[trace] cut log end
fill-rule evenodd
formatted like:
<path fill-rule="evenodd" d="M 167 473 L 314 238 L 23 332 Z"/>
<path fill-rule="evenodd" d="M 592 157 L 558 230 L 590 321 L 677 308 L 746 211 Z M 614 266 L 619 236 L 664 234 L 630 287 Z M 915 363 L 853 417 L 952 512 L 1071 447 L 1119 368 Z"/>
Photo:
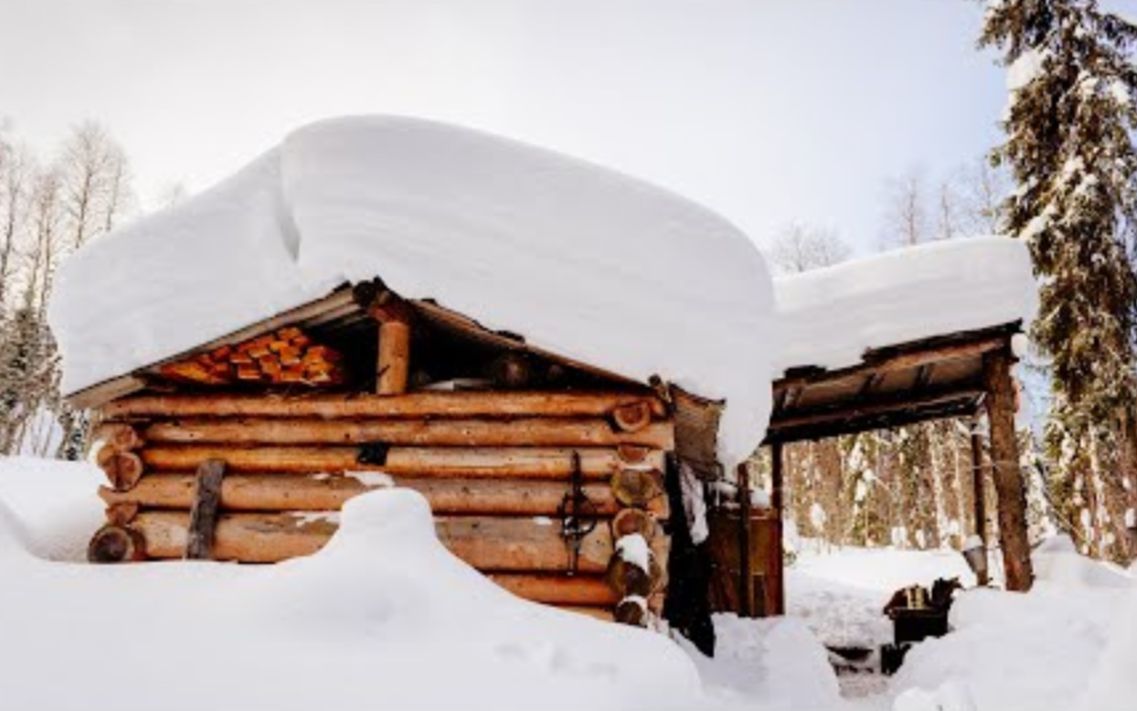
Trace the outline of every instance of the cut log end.
<path fill-rule="evenodd" d="M 106 475 L 113 488 L 119 491 L 125 491 L 134 487 L 141 478 L 144 471 L 143 460 L 133 452 L 122 451 L 110 445 L 105 445 L 97 455 L 97 463 Z"/>
<path fill-rule="evenodd" d="M 645 597 L 649 595 L 663 584 L 664 572 L 653 555 L 649 560 L 649 570 L 645 571 L 639 566 L 624 560 L 618 556 L 613 556 L 604 577 L 611 588 L 622 597 L 633 595 Z"/>
<path fill-rule="evenodd" d="M 640 534 L 648 543 L 654 538 L 656 531 L 656 521 L 652 515 L 640 509 L 632 508 L 625 508 L 618 512 L 611 522 L 613 539 L 617 540 L 625 535 Z"/>
<path fill-rule="evenodd" d="M 110 503 L 106 508 L 106 518 L 109 524 L 117 526 L 124 526 L 132 521 L 138 514 L 139 510 L 139 506 L 136 502 L 123 501 Z"/>
<path fill-rule="evenodd" d="M 111 524 L 99 529 L 89 542 L 87 553 L 88 560 L 93 563 L 114 563 L 145 560 L 146 556 L 145 549 L 145 541 L 142 535 L 132 529 L 117 525 Z"/>
<path fill-rule="evenodd" d="M 620 431 L 631 432 L 638 431 L 650 425 L 652 413 L 650 405 L 644 401 L 640 401 L 619 406 L 613 410 L 612 415 L 614 423 Z"/>
<path fill-rule="evenodd" d="M 141 448 L 144 444 L 144 440 L 138 431 L 131 425 L 124 423 L 108 423 L 99 427 L 95 436 L 95 440 L 101 440 L 119 451 L 129 451 Z"/>
<path fill-rule="evenodd" d="M 646 603 L 643 597 L 634 595 L 623 598 L 616 606 L 613 612 L 614 620 L 623 624 L 640 627 L 646 627 L 648 620 L 648 613 Z"/>
<path fill-rule="evenodd" d="M 622 504 L 626 506 L 643 507 L 663 493 L 663 476 L 658 470 L 625 470 L 617 471 L 613 476 L 610 483 L 615 498 Z"/>

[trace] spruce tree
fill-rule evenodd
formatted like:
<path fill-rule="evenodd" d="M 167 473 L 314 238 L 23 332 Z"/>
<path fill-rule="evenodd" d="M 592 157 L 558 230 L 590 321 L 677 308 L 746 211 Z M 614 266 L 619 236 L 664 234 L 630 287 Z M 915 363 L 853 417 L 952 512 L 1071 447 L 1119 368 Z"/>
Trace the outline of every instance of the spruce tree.
<path fill-rule="evenodd" d="M 1096 0 L 996 0 L 989 4 L 979 45 L 998 48 L 1008 69 L 1010 102 L 1004 122 L 1006 141 L 992 153 L 993 162 L 1010 167 L 1018 187 L 1005 203 L 1005 231 L 1028 242 L 1040 280 L 1040 313 L 1032 329 L 1032 339 L 1050 361 L 1053 400 L 1046 434 L 1055 494 L 1063 494 L 1064 518 L 1076 522 L 1073 532 L 1087 552 L 1118 556 L 1117 509 L 1128 505 L 1123 476 L 1117 469 L 1126 446 L 1119 423 L 1137 395 L 1137 379 L 1134 375 L 1134 313 L 1137 285 L 1132 259 L 1137 224 L 1137 158 L 1133 137 L 1137 122 L 1137 71 L 1130 52 L 1137 41 L 1137 26 L 1100 8 Z"/>

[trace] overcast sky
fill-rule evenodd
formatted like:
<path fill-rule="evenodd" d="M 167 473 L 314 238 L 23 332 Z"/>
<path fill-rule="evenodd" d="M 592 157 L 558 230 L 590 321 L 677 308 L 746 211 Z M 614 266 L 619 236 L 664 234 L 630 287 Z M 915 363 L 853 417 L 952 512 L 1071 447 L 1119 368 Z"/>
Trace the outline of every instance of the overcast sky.
<path fill-rule="evenodd" d="M 11 120 L 13 133 L 44 151 L 54 146 L 72 124 L 90 117 L 105 123 L 129 151 L 143 203 L 153 204 L 170 184 L 183 181 L 191 192 L 209 186 L 275 143 L 294 126 L 330 115 L 386 112 L 423 116 L 466 124 L 574 154 L 662 184 L 716 209 L 762 243 L 789 221 L 828 225 L 864 252 L 880 242 L 888 179 L 917 167 L 932 181 L 975 159 L 999 139 L 997 120 L 1006 101 L 1002 69 L 974 48 L 982 9 L 968 0 L 599 1 L 383 2 L 260 0 L 0 0 L 0 115 Z"/>

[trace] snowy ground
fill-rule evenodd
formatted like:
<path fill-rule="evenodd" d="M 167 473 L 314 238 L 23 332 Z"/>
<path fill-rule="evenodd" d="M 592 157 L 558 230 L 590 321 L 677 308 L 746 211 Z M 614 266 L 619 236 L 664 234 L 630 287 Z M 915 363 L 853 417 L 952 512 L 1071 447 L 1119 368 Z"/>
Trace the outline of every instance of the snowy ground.
<path fill-rule="evenodd" d="M 321 554 L 268 568 L 199 562 L 100 567 L 82 564 L 83 546 L 101 518 L 95 468 L 11 458 L 0 462 L 0 687 L 0 709 L 91 709 L 112 702 L 121 709 L 336 708 L 795 709 L 997 710 L 1122 709 L 1137 693 L 1132 670 L 1137 661 L 1137 592 L 1131 573 L 1084 560 L 1054 541 L 1035 556 L 1040 578 L 1035 591 L 1025 596 L 986 590 L 966 592 L 952 610 L 953 634 L 915 647 L 901 672 L 891 680 L 870 676 L 839 686 L 822 644 L 876 646 L 891 633 L 878 612 L 893 589 L 912 582 L 965 572 L 955 552 L 805 549 L 788 574 L 789 618 L 751 621 L 718 615 L 719 654 L 712 660 L 659 634 L 611 625 L 523 602 L 503 592 L 448 554 L 434 537 L 425 501 L 409 491 L 386 491 L 354 499 L 344 512 L 342 529 Z"/>

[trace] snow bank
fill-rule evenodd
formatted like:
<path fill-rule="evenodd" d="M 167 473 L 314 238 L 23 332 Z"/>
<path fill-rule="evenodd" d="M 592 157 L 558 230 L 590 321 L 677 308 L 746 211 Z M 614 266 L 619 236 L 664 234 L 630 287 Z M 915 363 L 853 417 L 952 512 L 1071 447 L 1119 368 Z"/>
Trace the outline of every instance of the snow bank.
<path fill-rule="evenodd" d="M 720 439 L 722 459 L 729 465 L 746 457 L 763 437 L 769 406 L 768 350 L 771 339 L 771 287 L 763 260 L 746 236 L 717 215 L 660 188 L 568 157 L 479 132 L 409 118 L 365 117 L 331 120 L 304 127 L 228 181 L 165 212 L 143 219 L 85 247 L 63 264 L 49 316 L 63 353 L 63 391 L 73 392 L 222 335 L 323 294 L 342 281 L 380 277 L 405 297 L 431 297 L 492 327 L 524 334 L 531 344 L 644 382 L 654 373 L 705 396 L 728 399 Z"/>
<path fill-rule="evenodd" d="M 1137 661 L 1137 590 L 1129 596 L 1124 615 L 1114 627 L 1111 639 L 1099 660 L 1096 672 L 1092 678 L 1087 692 L 1082 701 L 1081 710 L 1086 711 L 1120 711 L 1131 708 L 1137 696 L 1137 677 L 1134 673 L 1134 666 Z"/>
<path fill-rule="evenodd" d="M 778 373 L 795 366 L 845 367 L 857 364 L 866 350 L 962 331 L 996 326 L 1022 319 L 1026 323 L 1034 317 L 1038 299 L 1028 249 L 1022 242 L 999 236 L 941 241 L 889 252 L 774 280 L 781 345 L 773 360 Z"/>
<path fill-rule="evenodd" d="M 106 479 L 100 470 L 89 464 L 67 463 L 30 457 L 0 457 L 0 499 L 26 547 L 36 556 L 50 560 L 85 561 L 87 544 L 92 533 L 105 522 L 104 505 L 95 492 Z"/>
<path fill-rule="evenodd" d="M 1120 569 L 1073 554 L 1060 539 L 1044 545 L 1033 557 L 1037 578 L 1031 593 L 1022 594 L 980 589 L 958 593 L 951 614 L 952 634 L 914 646 L 893 681 L 897 711 L 938 707 L 915 705 L 941 696 L 938 690 L 962 687 L 974 702 L 974 708 L 1007 711 L 1063 711 L 1077 707 L 1083 697 L 1093 699 L 1095 711 L 1118 711 L 1131 705 L 1131 695 L 1123 705 L 1116 691 L 1130 683 L 1132 665 L 1137 658 L 1129 632 L 1123 627 L 1128 609 L 1137 593 L 1137 581 Z M 1109 671 L 1113 663 L 1129 667 L 1123 675 Z M 1102 656 L 1111 637 L 1115 637 L 1111 653 Z"/>
<path fill-rule="evenodd" d="M 718 701 L 730 707 L 770 710 L 816 710 L 842 707 L 836 677 L 825 649 L 800 621 L 792 618 L 744 619 L 732 614 L 715 614 L 716 653 L 713 659 L 704 656 L 685 640 L 680 641 L 699 668 L 708 692 Z"/>
<path fill-rule="evenodd" d="M 435 539 L 428 503 L 414 491 L 377 491 L 352 499 L 345 507 L 340 530 L 320 554 L 274 566 L 257 567 L 207 562 L 182 562 L 111 566 L 77 566 L 46 562 L 28 555 L 20 543 L 18 524 L 0 501 L 0 506 L 0 654 L 0 698 L 5 708 L 87 709 L 110 703 L 121 709 L 273 708 L 279 711 L 307 711 L 314 708 L 483 709 L 558 708 L 570 709 L 697 708 L 705 701 L 697 671 L 684 653 L 664 636 L 535 605 L 515 598 L 449 554 Z M 209 683 L 186 684 L 186 669 Z"/>

